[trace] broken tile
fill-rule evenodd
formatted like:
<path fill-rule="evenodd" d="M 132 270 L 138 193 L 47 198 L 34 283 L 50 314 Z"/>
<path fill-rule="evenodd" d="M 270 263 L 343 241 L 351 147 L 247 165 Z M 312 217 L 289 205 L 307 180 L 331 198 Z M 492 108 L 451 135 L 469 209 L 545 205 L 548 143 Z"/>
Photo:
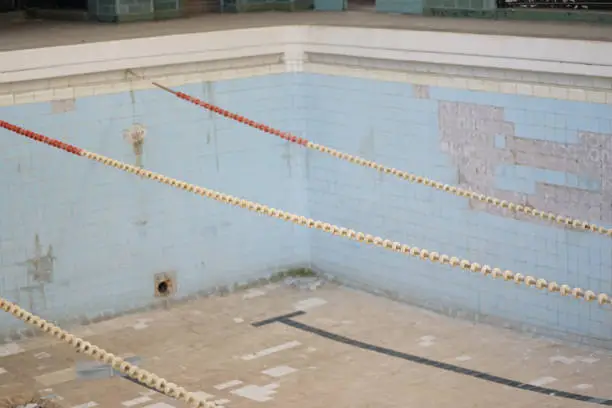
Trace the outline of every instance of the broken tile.
<path fill-rule="evenodd" d="M 214 388 L 218 390 L 223 390 L 229 388 L 235 387 L 239 385 L 243 384 L 243 382 L 239 380 L 233 380 L 221 384 L 215 385 Z"/>
<path fill-rule="evenodd" d="M 263 374 L 273 377 L 280 377 L 293 373 L 297 371 L 296 369 L 288 366 L 278 366 L 262 371 Z"/>

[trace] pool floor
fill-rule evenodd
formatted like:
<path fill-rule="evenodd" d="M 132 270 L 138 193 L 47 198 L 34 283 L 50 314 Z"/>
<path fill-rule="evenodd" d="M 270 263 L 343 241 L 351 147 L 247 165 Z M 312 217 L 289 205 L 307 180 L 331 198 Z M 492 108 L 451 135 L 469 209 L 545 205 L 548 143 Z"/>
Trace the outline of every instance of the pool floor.
<path fill-rule="evenodd" d="M 203 298 L 161 309 L 126 316 L 90 325 L 73 328 L 72 332 L 113 353 L 134 359 L 141 367 L 227 407 L 419 407 L 590 407 L 612 405 L 612 353 L 567 345 L 506 330 L 437 315 L 423 310 L 326 282 L 317 288 L 301 288 L 278 283 L 221 296 Z M 0 347 L 0 398 L 35 391 L 56 401 L 61 407 L 140 407 L 159 408 L 182 407 L 186 405 L 123 378 L 104 366 L 47 337 L 38 337 Z"/>

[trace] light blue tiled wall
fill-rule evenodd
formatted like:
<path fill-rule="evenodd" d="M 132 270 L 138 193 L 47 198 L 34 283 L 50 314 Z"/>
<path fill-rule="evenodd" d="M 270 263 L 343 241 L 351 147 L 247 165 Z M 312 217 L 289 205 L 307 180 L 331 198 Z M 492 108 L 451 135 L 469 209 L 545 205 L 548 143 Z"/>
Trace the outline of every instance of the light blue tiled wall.
<path fill-rule="evenodd" d="M 47 318 L 62 319 L 119 312 L 148 304 L 153 301 L 153 277 L 155 273 L 174 270 L 178 273 L 179 295 L 260 277 L 297 265 L 307 265 L 309 258 L 308 232 L 290 225 L 183 192 L 32 142 L 6 131 L 0 131 L 0 195 L 0 293 Z M 305 196 L 304 151 L 275 138 L 217 116 L 156 89 L 138 92 L 76 99 L 75 110 L 64 113 L 52 113 L 51 102 L 0 108 L 2 119 L 129 163 L 136 162 L 131 145 L 122 138 L 122 131 L 136 122 L 147 127 L 143 161 L 145 168 L 194 183 L 298 213 L 308 214 Z M 183 86 L 181 90 L 249 116 L 298 133 L 303 132 L 303 123 L 293 118 L 295 99 L 295 75 L 272 76 Z M 34 256 L 36 234 L 46 256 L 49 244 L 56 258 L 52 283 L 45 284 L 44 292 L 38 288 L 30 290 L 24 261 Z M 3 313 L 0 317 L 0 329 L 14 327 L 19 321 Z"/>
<path fill-rule="evenodd" d="M 6 134 L 1 139 L 0 186 L 12 199 L 0 201 L 0 210 L 13 216 L 0 219 L 1 293 L 51 318 L 129 309 L 152 300 L 152 274 L 163 270 L 178 270 L 182 294 L 255 276 L 310 261 L 315 268 L 374 289 L 386 291 L 427 307 L 541 327 L 551 333 L 583 336 L 594 343 L 612 340 L 612 319 L 609 309 L 517 286 L 294 227 L 170 189 Z M 50 104 L 23 105 L 0 109 L 0 117 L 127 162 L 135 160 L 131 148 L 120 136 L 134 121 L 148 126 L 143 165 L 156 171 L 315 218 L 425 248 L 532 275 L 608 293 L 612 292 L 612 239 L 569 230 L 521 218 L 514 219 L 453 196 L 293 146 L 198 109 L 158 91 L 145 91 L 134 94 L 113 95 L 79 99 L 73 112 L 52 115 Z M 455 184 L 610 226 L 612 222 L 612 111 L 608 106 L 320 75 L 298 74 L 185 86 L 181 90 L 319 143 L 450 184 Z M 39 235 L 44 251 L 51 244 L 57 258 L 53 283 L 46 285 L 44 298 L 33 292 L 31 305 L 23 261 L 33 256 L 34 235 Z M 14 323 L 11 319 L 0 315 L 0 328 Z"/>
<path fill-rule="evenodd" d="M 568 191 L 578 192 L 579 201 L 586 191 L 597 192 L 586 205 L 597 205 L 599 217 L 591 216 L 590 221 L 611 225 L 603 207 L 609 206 L 609 192 L 600 186 L 607 177 L 607 159 L 585 164 L 585 170 L 576 169 L 577 161 L 589 162 L 588 140 L 598 140 L 595 150 L 606 151 L 605 140 L 612 138 L 612 110 L 609 106 L 451 89 L 428 88 L 417 91 L 411 85 L 317 75 L 306 75 L 301 78 L 307 122 L 307 136 L 310 140 L 446 183 L 471 187 L 496 195 L 504 194 L 503 188 L 548 209 L 583 218 L 589 218 L 579 206 L 586 204 L 547 201 L 554 199 L 563 200 Z M 315 152 L 307 155 L 309 176 L 308 193 L 309 208 L 312 217 L 420 247 L 605 293 L 612 291 L 612 239 L 569 230 L 523 219 L 516 220 L 475 206 L 467 200 L 410 183 Z M 561 297 L 414 259 L 314 232 L 312 238 L 312 264 L 318 269 L 371 288 L 385 291 L 435 309 L 450 312 L 460 311 L 544 328 L 550 333 L 583 335 L 595 343 L 612 339 L 612 315 L 609 308 Z M 499 163 L 485 159 L 499 153 Z M 444 143 L 461 147 L 441 148 Z"/>

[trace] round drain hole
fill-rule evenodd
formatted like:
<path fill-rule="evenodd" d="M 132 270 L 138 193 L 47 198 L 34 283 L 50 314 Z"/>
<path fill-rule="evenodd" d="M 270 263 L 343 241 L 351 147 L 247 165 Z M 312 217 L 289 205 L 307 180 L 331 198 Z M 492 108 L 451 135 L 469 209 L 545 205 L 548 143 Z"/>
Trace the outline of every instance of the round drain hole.
<path fill-rule="evenodd" d="M 176 291 L 177 287 L 176 280 L 176 276 L 175 272 L 167 272 L 163 273 L 159 273 L 154 276 L 154 280 L 153 284 L 154 294 L 157 297 L 170 297 L 174 295 Z"/>
<path fill-rule="evenodd" d="M 165 296 L 167 296 L 170 292 L 170 283 L 168 280 L 164 280 L 157 283 L 157 291 L 160 295 Z"/>

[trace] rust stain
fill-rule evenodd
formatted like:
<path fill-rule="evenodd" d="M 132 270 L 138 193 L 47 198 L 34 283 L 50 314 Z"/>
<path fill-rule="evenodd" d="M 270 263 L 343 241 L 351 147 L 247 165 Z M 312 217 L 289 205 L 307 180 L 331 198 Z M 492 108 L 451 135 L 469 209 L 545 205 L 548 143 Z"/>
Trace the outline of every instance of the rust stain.
<path fill-rule="evenodd" d="M 125 140 L 127 140 L 132 146 L 133 152 L 135 156 L 136 160 L 135 165 L 138 167 L 143 168 L 142 156 L 143 156 L 145 136 L 146 134 L 146 126 L 136 123 L 129 128 L 124 131 L 123 135 Z"/>
<path fill-rule="evenodd" d="M 214 143 L 215 159 L 215 164 L 217 172 L 221 171 L 220 170 L 220 163 L 218 147 L 217 139 L 216 116 L 211 110 L 208 113 L 211 123 L 212 134 L 210 133 L 207 135 L 208 139 L 206 140 L 210 141 L 211 137 Z M 215 102 L 215 97 L 213 85 L 210 81 L 206 81 L 208 82 L 203 83 L 203 89 L 204 97 L 207 98 L 213 105 Z"/>
<path fill-rule="evenodd" d="M 45 254 L 38 234 L 36 234 L 34 240 L 34 255 L 30 258 L 23 262 L 17 264 L 26 267 L 27 282 L 25 286 L 18 287 L 18 298 L 22 294 L 26 294 L 29 307 L 31 311 L 44 310 L 46 307 L 46 293 L 45 289 L 46 285 L 53 282 L 54 267 L 56 258 L 53 254 L 53 247 L 50 245 L 48 246 Z"/>
<path fill-rule="evenodd" d="M 52 280 L 55 257 L 53 254 L 53 248 L 50 244 L 47 249 L 47 253 L 43 255 L 43 250 L 38 233 L 37 235 L 36 233 L 34 241 L 34 256 L 23 262 L 20 264 L 26 266 L 28 276 L 33 282 L 50 283 Z"/>

